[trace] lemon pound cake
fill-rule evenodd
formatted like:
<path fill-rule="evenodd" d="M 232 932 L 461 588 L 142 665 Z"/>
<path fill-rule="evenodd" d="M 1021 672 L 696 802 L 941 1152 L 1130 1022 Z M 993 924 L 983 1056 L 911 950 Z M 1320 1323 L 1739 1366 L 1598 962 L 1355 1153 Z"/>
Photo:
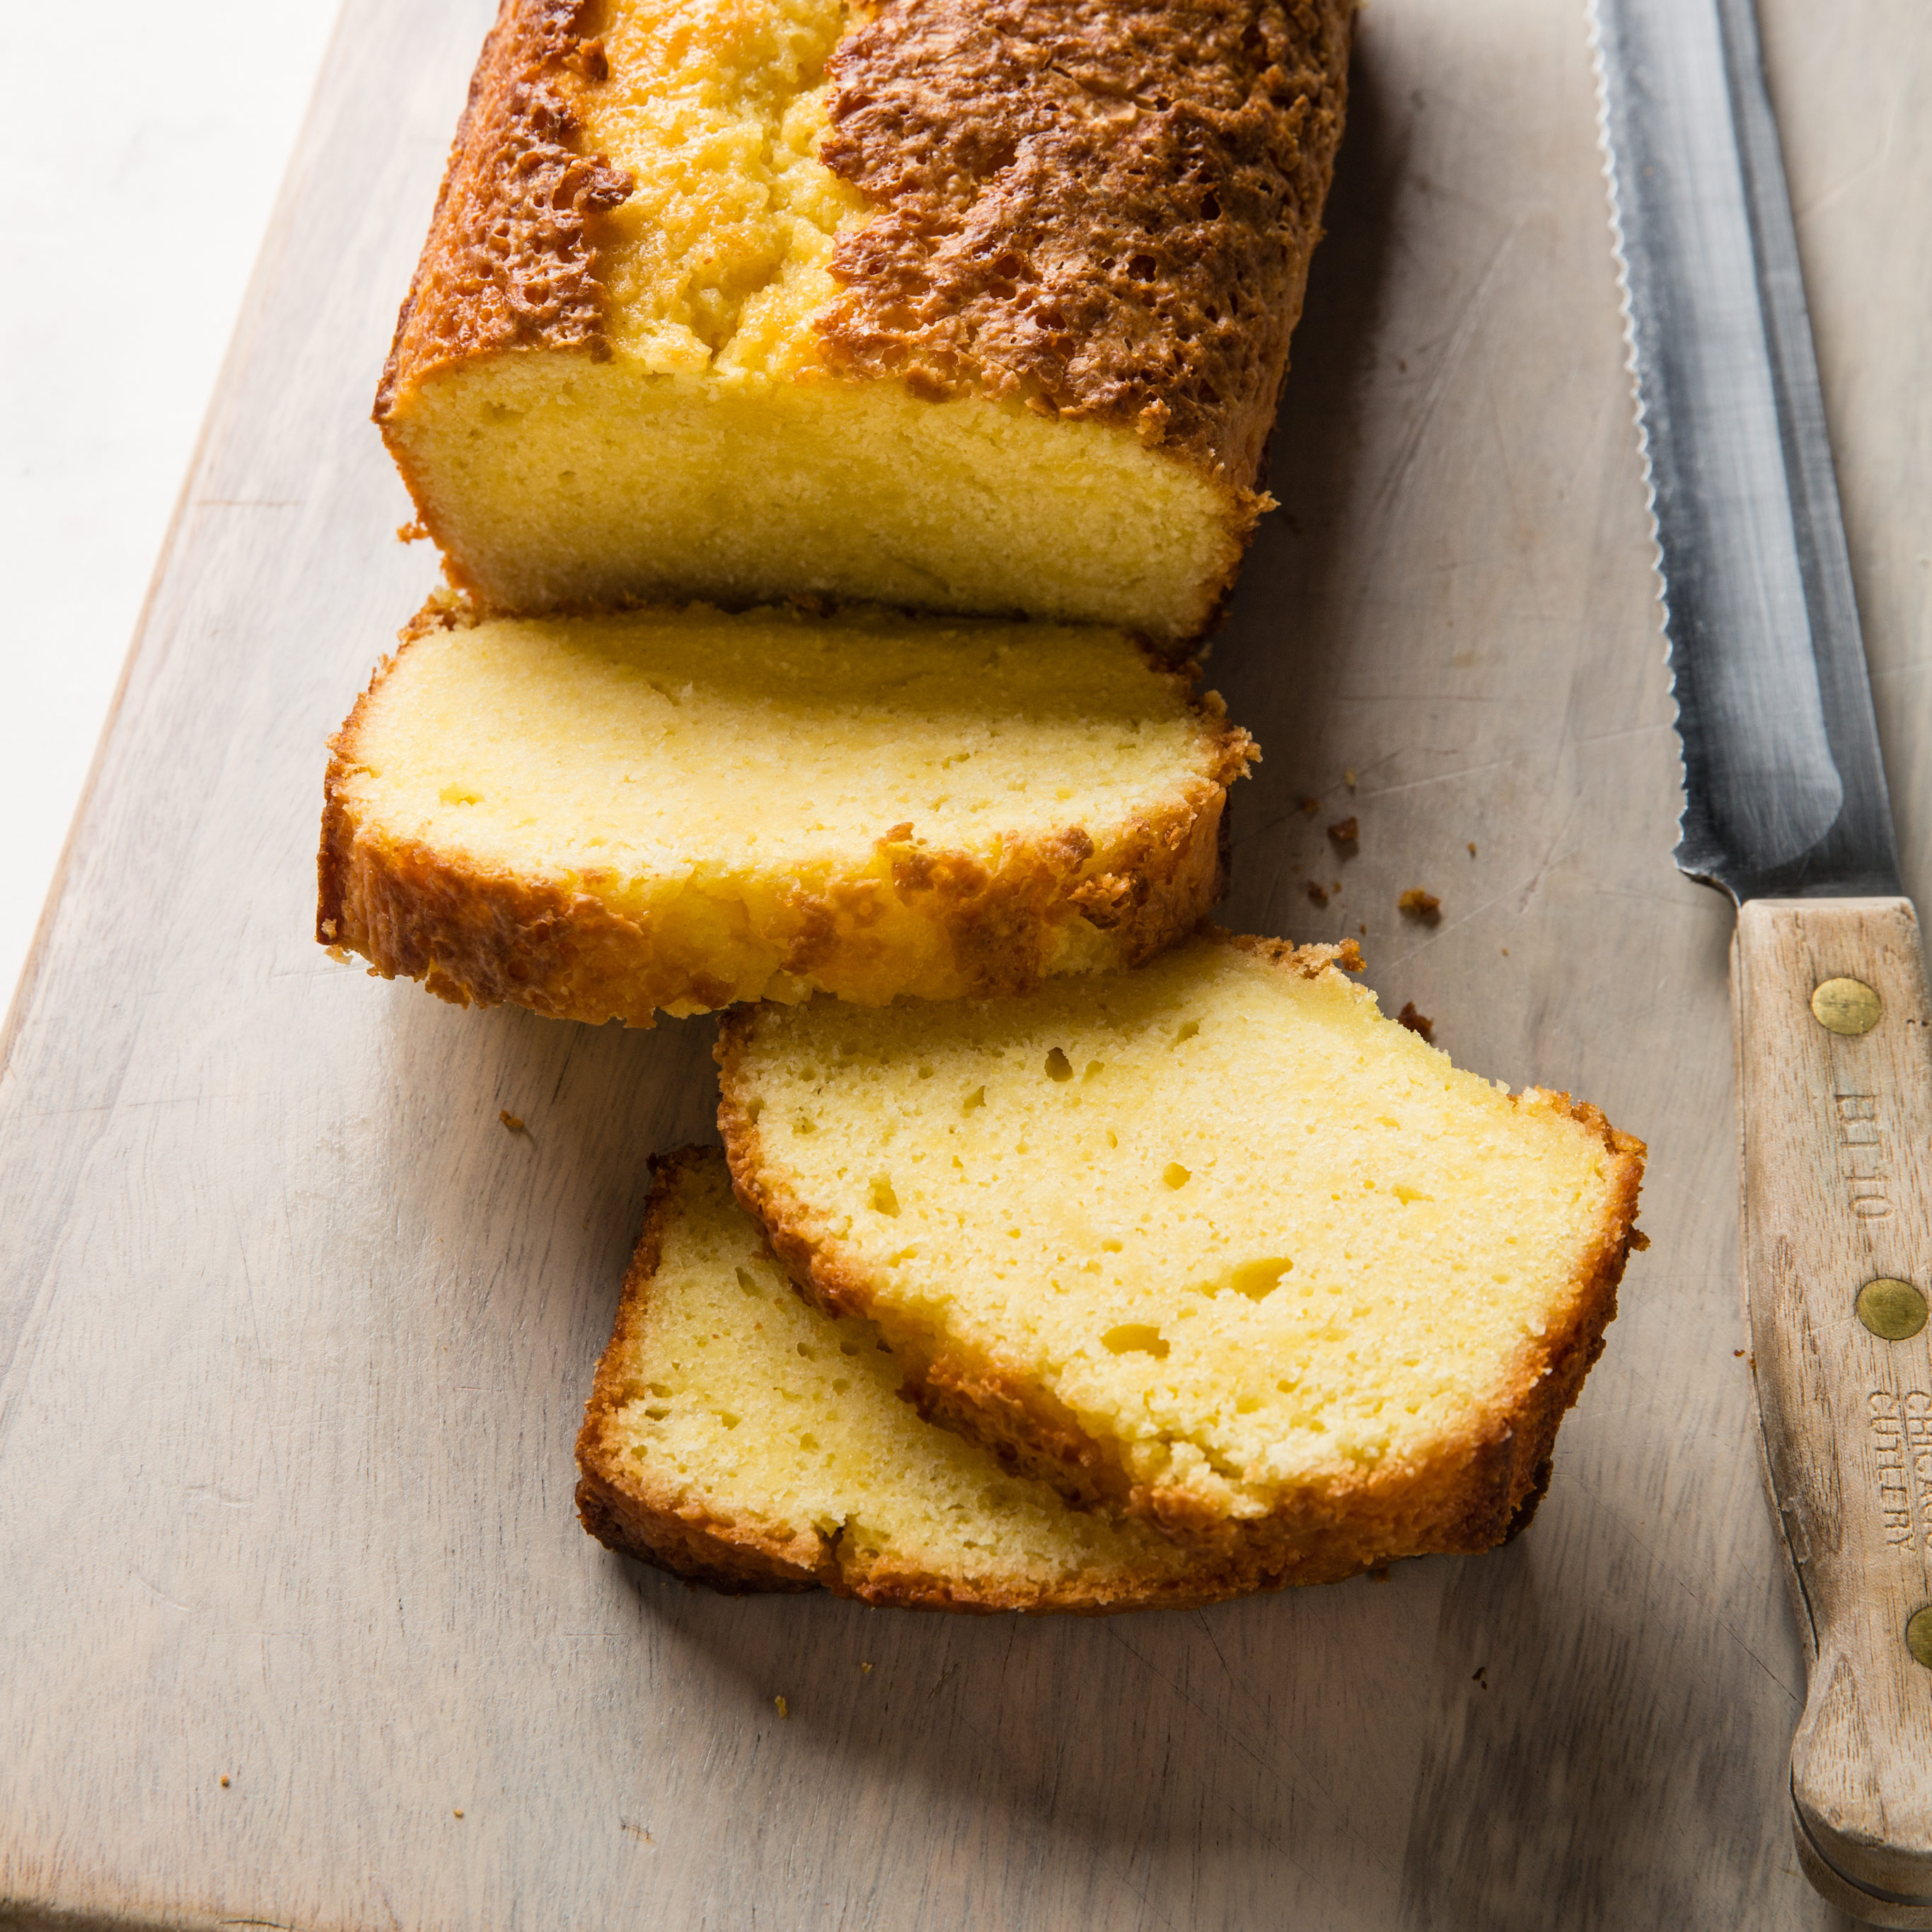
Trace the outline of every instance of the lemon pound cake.
<path fill-rule="evenodd" d="M 866 1002 L 1022 990 L 1052 973 L 1100 969 L 1144 957 L 1187 932 L 1220 893 L 1225 790 L 1254 753 L 1220 705 L 1118 631 L 848 613 L 833 620 L 780 610 L 728 615 L 704 607 L 586 618 L 476 620 L 458 607 L 425 612 L 332 741 L 320 848 L 318 938 L 460 1003 L 515 1002 L 555 1016 L 639 1024 L 753 998 L 795 1000 L 818 990 Z"/>
<path fill-rule="evenodd" d="M 605 1544 L 680 1575 L 730 1591 L 825 1588 L 877 1604 L 960 1610 L 1102 1611 L 1204 1604 L 1240 1592 L 1240 1574 L 1135 1523 L 1118 1526 L 1066 1506 L 1047 1485 L 1008 1475 L 986 1452 L 924 1420 L 899 1396 L 900 1372 L 869 1323 L 830 1318 L 800 1301 L 753 1224 L 734 1203 L 724 1159 L 716 1150 L 689 1149 L 658 1163 L 656 1190 L 578 1442 L 578 1508 L 586 1528 Z"/>
<path fill-rule="evenodd" d="M 808 591 L 934 610 L 1120 622 L 1161 640 L 1197 634 L 1224 594 L 1259 508 L 1260 471 L 1342 125 L 1352 0 L 507 0 L 484 50 L 378 398 L 376 418 L 456 581 L 494 608 L 523 611 L 694 596 L 739 605 Z"/>
<path fill-rule="evenodd" d="M 1313 1582 L 1410 1554 L 1490 1547 L 1540 1492 L 1558 1424 L 1598 1353 L 1633 1234 L 1643 1149 L 1567 1096 L 1532 1089 L 1511 1097 L 1378 1012 L 1373 995 L 1343 976 L 1354 951 L 1204 934 L 1137 972 L 1052 985 L 1027 998 L 935 1009 L 759 1008 L 730 1017 L 722 1031 L 722 1123 L 735 1183 L 801 1285 L 824 1307 L 875 1319 L 925 1410 L 1082 1500 L 1210 1546 L 1247 1545 L 1262 1568 Z"/>

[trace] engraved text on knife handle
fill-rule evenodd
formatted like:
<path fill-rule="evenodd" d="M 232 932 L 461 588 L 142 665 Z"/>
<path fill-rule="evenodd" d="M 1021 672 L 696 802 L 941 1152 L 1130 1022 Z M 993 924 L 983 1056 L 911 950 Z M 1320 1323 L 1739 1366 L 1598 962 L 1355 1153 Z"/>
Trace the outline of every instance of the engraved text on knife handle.
<path fill-rule="evenodd" d="M 1808 1700 L 1794 1742 L 1791 1772 L 1798 1847 L 1809 1874 L 1836 1901 L 1874 1923 L 1932 1926 L 1932 1330 L 1924 1318 L 1932 1286 L 1932 1030 L 1919 927 L 1910 900 L 1750 900 L 1741 909 L 1732 968 L 1742 1140 L 1744 1274 L 1767 1472 L 1791 1565 L 1810 1665 Z"/>

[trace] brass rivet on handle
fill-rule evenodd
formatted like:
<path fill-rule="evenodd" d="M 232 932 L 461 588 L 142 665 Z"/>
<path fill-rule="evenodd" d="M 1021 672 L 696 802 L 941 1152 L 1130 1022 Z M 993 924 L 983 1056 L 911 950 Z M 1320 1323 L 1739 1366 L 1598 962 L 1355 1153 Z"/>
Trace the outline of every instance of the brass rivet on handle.
<path fill-rule="evenodd" d="M 1817 1022 L 1836 1035 L 1856 1036 L 1870 1032 L 1879 1022 L 1883 1010 L 1880 996 L 1873 988 L 1856 979 L 1838 976 L 1819 984 L 1811 998 L 1811 1008 Z"/>
<path fill-rule="evenodd" d="M 1874 1335 L 1891 1342 L 1906 1340 L 1918 1334 L 1927 1324 L 1928 1310 L 1925 1296 L 1912 1283 L 1896 1278 L 1878 1278 L 1868 1282 L 1858 1294 L 1856 1311 L 1862 1324 Z"/>
<path fill-rule="evenodd" d="M 1905 1632 L 1906 1645 L 1912 1655 L 1921 1665 L 1932 1670 L 1932 1605 L 1920 1610 L 1909 1619 Z"/>

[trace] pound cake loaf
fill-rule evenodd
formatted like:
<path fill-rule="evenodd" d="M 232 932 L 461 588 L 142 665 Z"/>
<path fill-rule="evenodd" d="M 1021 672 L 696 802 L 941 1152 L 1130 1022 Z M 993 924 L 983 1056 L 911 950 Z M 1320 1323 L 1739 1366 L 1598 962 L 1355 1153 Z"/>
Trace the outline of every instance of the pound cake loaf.
<path fill-rule="evenodd" d="M 946 1610 L 1097 1612 L 1204 1604 L 1240 1592 L 1241 1574 L 1135 1523 L 1116 1527 L 1066 1506 L 1048 1486 L 1007 1474 L 986 1452 L 922 1420 L 899 1396 L 899 1370 L 869 1323 L 827 1317 L 800 1300 L 753 1224 L 735 1204 L 722 1154 L 692 1148 L 658 1163 L 656 1190 L 578 1440 L 578 1508 L 586 1529 L 609 1546 L 725 1591 L 829 1589 L 875 1604 Z"/>
<path fill-rule="evenodd" d="M 945 998 L 1024 989 L 1050 974 L 1105 969 L 1145 957 L 1187 932 L 1220 895 L 1226 789 L 1255 754 L 1220 704 L 1118 631 L 776 609 L 729 616 L 704 607 L 578 618 L 483 620 L 449 604 L 422 613 L 332 742 L 320 846 L 318 938 L 460 1004 L 514 1002 L 554 1016 L 640 1024 L 745 1000 Z"/>
<path fill-rule="evenodd" d="M 1047 986 L 1030 997 L 934 1008 L 761 1007 L 729 1016 L 721 1031 L 722 1123 L 736 1187 L 806 1292 L 829 1311 L 875 1321 L 924 1411 L 1082 1502 L 1214 1549 L 1248 1548 L 1258 1567 L 1294 1581 L 1320 1581 L 1403 1556 L 1491 1547 L 1541 1492 L 1558 1424 L 1599 1351 L 1634 1231 L 1644 1149 L 1589 1108 L 1533 1088 L 1512 1097 L 1379 1013 L 1373 995 L 1344 976 L 1354 950 L 1205 934 L 1137 971 Z"/>
<path fill-rule="evenodd" d="M 810 592 L 920 608 L 1121 623 L 1169 640 L 1201 632 L 1228 585 L 1259 509 L 1262 465 L 1342 128 L 1352 0 L 506 0 L 484 49 L 378 398 L 375 416 L 455 581 L 494 609 L 524 611 L 695 596 L 736 605 Z"/>

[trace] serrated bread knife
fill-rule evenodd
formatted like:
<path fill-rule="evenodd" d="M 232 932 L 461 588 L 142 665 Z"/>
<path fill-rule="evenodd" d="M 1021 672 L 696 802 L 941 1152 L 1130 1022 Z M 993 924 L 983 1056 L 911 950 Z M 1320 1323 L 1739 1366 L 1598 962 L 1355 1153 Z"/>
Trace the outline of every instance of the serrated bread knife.
<path fill-rule="evenodd" d="M 1742 1132 L 1742 1260 L 1766 1477 L 1808 1655 L 1808 1690 L 1790 1764 L 1796 1844 L 1807 1876 L 1833 1904 L 1874 1924 L 1932 1928 L 1932 1360 L 1925 1291 L 1932 1286 L 1932 1018 L 1917 916 L 1900 889 L 1894 838 L 1776 124 L 1765 87 L 1753 0 L 1592 0 L 1613 232 L 1628 292 L 1630 345 L 1658 545 L 1687 792 L 1676 863 L 1738 902 L 1731 974 Z"/>

